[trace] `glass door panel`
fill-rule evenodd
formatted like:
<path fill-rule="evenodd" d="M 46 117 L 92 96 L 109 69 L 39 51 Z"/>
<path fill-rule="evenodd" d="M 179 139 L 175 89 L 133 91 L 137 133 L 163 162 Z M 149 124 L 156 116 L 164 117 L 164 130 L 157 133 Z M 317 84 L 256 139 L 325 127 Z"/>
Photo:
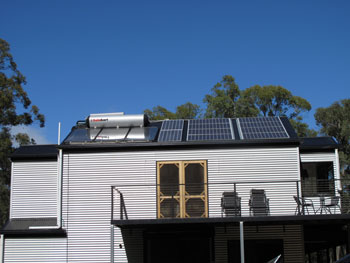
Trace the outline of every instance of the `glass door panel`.
<path fill-rule="evenodd" d="M 179 163 L 159 163 L 158 166 L 158 200 L 159 207 L 158 212 L 158 218 L 168 218 L 181 217 L 180 208 L 180 178 L 179 167 L 180 167 Z"/>
<path fill-rule="evenodd" d="M 185 217 L 208 217 L 207 208 L 207 188 L 206 181 L 207 183 L 206 172 L 206 162 L 200 161 L 193 161 L 189 162 L 184 162 L 184 199 L 185 203 L 184 208 L 184 213 Z"/>

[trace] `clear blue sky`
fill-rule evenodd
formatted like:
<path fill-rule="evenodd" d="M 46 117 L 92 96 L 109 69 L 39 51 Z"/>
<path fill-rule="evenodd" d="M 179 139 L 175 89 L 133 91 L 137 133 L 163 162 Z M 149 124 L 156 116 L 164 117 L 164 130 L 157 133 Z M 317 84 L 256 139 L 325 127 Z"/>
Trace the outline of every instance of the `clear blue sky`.
<path fill-rule="evenodd" d="M 1 5 L 0 26 L 0 37 L 10 43 L 12 52 L 21 72 L 26 76 L 28 83 L 25 87 L 33 103 L 37 105 L 46 117 L 46 128 L 29 130 L 35 136 L 41 136 L 40 142 L 57 142 L 57 122 L 62 121 L 62 134 L 66 136 L 77 120 L 83 119 L 91 113 L 112 112 L 122 111 L 128 114 L 141 114 L 144 110 L 160 104 L 174 111 L 176 106 L 190 101 L 201 105 L 204 95 L 209 93 L 212 86 L 226 74 L 234 76 L 240 88 L 244 89 L 256 84 L 263 85 L 281 85 L 299 96 L 306 98 L 315 108 L 328 106 L 335 101 L 350 97 L 350 0 L 280 1 L 88 1 L 32 1 L 4 0 Z M 314 128 L 313 111 L 305 115 L 305 119 Z"/>

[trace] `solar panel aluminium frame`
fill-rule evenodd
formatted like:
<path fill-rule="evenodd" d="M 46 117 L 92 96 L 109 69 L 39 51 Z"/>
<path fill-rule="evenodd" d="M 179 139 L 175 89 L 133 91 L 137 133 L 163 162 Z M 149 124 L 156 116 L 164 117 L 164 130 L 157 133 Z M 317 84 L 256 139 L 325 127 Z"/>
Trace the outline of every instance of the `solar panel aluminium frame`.
<path fill-rule="evenodd" d="M 279 116 L 275 116 L 273 117 L 255 117 L 237 118 L 236 121 L 237 126 L 239 134 L 239 135 L 241 139 L 252 139 L 250 138 L 245 138 L 245 135 L 244 137 L 241 125 L 241 120 L 244 119 L 255 118 L 253 119 L 266 118 L 271 118 L 278 119 L 279 123 L 283 129 L 285 134 L 286 134 L 286 137 L 277 137 L 259 138 L 256 139 L 271 139 L 286 138 L 290 138 L 290 137 L 280 118 Z"/>
<path fill-rule="evenodd" d="M 159 142 L 176 141 L 182 141 L 182 137 L 184 125 L 184 120 L 166 120 L 162 122 L 162 125 L 159 133 L 158 140 Z M 168 127 L 167 124 L 171 124 L 169 123 L 174 123 L 174 127 Z M 168 139 L 166 136 L 166 134 L 170 134 L 170 138 Z"/>
<path fill-rule="evenodd" d="M 201 141 L 218 140 L 235 140 L 235 136 L 234 134 L 233 127 L 231 119 L 227 118 L 213 118 L 211 119 L 198 119 L 188 120 L 187 134 L 186 141 Z M 202 121 L 212 121 L 215 120 L 223 120 L 227 121 L 229 126 L 230 131 L 229 135 L 230 133 L 231 138 L 225 139 L 227 138 L 221 139 L 213 138 L 200 140 L 190 139 L 188 138 L 195 135 L 190 134 L 190 130 L 191 122 Z M 212 129 L 215 130 L 219 130 L 217 129 Z M 220 135 L 219 133 L 218 135 Z M 204 134 L 203 136 L 205 136 Z"/>

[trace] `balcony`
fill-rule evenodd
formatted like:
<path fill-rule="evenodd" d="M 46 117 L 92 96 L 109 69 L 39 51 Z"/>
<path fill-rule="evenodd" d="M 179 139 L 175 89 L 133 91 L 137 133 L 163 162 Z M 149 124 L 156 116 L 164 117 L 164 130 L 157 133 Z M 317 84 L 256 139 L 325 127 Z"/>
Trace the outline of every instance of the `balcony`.
<path fill-rule="evenodd" d="M 136 184 L 111 186 L 111 223 L 120 226 L 143 224 L 193 223 L 219 223 L 243 221 L 248 222 L 292 222 L 296 220 L 302 221 L 327 219 L 332 220 L 341 220 L 350 219 L 350 180 L 327 180 L 309 181 L 305 180 L 263 181 L 216 182 L 204 183 L 168 184 Z"/>

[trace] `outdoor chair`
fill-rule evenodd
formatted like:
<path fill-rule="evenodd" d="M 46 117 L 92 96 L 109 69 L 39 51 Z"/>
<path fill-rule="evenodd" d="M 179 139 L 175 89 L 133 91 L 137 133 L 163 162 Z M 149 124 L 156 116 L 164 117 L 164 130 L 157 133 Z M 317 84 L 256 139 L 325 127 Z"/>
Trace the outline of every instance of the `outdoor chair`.
<path fill-rule="evenodd" d="M 249 201 L 250 211 L 250 215 L 257 216 L 266 216 L 270 215 L 269 203 L 269 199 L 266 198 L 265 190 L 259 189 L 251 189 L 250 199 Z"/>
<path fill-rule="evenodd" d="M 325 209 L 326 207 L 326 211 L 328 211 L 331 215 L 331 209 L 333 206 L 334 210 L 334 213 L 336 213 L 336 209 L 338 206 L 340 212 L 341 210 L 341 208 L 339 204 L 340 198 L 339 196 L 332 196 L 330 197 L 325 199 L 324 204 Z"/>
<path fill-rule="evenodd" d="M 237 192 L 223 192 L 221 200 L 221 215 L 222 217 L 224 213 L 226 217 L 238 216 L 241 216 L 241 197 L 238 196 Z"/>
<path fill-rule="evenodd" d="M 305 215 L 305 211 L 307 211 L 308 214 L 310 214 L 309 209 L 311 207 L 315 215 L 316 213 L 313 202 L 312 200 L 307 198 L 301 197 L 293 196 L 295 201 L 297 204 L 296 210 L 295 211 L 295 215 Z"/>

